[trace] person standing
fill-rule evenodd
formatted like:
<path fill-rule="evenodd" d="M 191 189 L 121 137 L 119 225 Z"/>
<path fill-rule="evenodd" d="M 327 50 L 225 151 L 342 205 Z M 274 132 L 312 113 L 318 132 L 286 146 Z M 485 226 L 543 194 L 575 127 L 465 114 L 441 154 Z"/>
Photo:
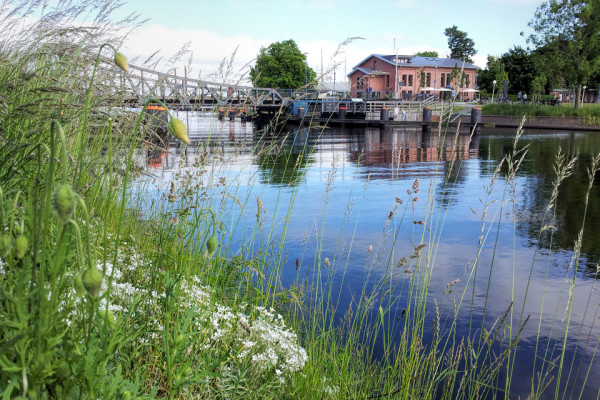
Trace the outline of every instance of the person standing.
<path fill-rule="evenodd" d="M 394 121 L 398 121 L 399 119 L 400 110 L 397 104 L 396 103 L 394 110 Z"/>
<path fill-rule="evenodd" d="M 401 111 L 402 115 L 402 121 L 406 121 L 406 113 L 403 107 L 402 107 Z"/>

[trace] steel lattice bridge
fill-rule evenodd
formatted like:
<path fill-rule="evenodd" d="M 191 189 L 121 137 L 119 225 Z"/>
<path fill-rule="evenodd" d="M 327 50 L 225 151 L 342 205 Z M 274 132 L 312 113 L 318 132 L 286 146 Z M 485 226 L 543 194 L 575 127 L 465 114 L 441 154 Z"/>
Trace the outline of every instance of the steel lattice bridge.
<path fill-rule="evenodd" d="M 160 72 L 145 68 L 129 65 L 129 73 L 122 72 L 112 78 L 119 80 L 120 88 L 124 91 L 125 102 L 132 106 L 140 106 L 147 98 L 153 98 L 161 100 L 171 108 L 185 110 L 212 110 L 227 107 L 245 108 L 252 112 L 269 113 L 276 112 L 287 105 L 293 94 L 286 91 L 287 96 L 282 95 L 278 89 L 272 88 L 260 88 L 223 83 L 213 82 Z"/>

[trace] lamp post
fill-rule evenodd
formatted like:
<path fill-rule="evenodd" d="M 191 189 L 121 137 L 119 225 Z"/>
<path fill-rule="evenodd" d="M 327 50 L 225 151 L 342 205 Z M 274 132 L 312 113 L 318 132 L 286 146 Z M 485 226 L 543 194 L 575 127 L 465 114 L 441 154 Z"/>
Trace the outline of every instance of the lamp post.
<path fill-rule="evenodd" d="M 496 80 L 493 80 L 493 88 L 492 103 L 494 103 L 494 102 L 495 86 L 497 82 Z"/>
<path fill-rule="evenodd" d="M 585 91 L 587 87 L 585 84 L 583 87 L 581 102 L 583 105 L 584 101 Z"/>
<path fill-rule="evenodd" d="M 305 100 L 307 100 L 307 57 L 308 53 L 304 53 L 305 57 Z"/>

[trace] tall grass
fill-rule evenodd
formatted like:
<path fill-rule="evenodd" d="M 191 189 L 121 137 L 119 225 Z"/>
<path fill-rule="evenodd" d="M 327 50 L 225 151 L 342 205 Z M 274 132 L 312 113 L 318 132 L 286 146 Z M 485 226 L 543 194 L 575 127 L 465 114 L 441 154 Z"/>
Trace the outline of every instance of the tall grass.
<path fill-rule="evenodd" d="M 437 250 L 442 242 L 447 209 L 435 206 L 433 186 L 424 189 L 417 178 L 406 188 L 408 196 L 393 198 L 381 221 L 381 237 L 368 247 L 356 239 L 359 222 L 348 217 L 363 211 L 351 199 L 368 196 L 369 182 L 353 187 L 339 231 L 329 232 L 326 223 L 338 175 L 338 159 L 333 158 L 325 181 L 322 213 L 312 221 L 301 254 L 287 254 L 286 238 L 301 191 L 299 183 L 315 149 L 308 145 L 308 135 L 297 142 L 262 130 L 252 152 L 265 170 L 279 164 L 284 173 L 272 177 L 281 188 L 274 201 L 265 204 L 251 183 L 260 172 L 246 166 L 237 176 L 226 169 L 229 158 L 209 139 L 192 147 L 180 147 L 181 165 L 173 178 L 157 188 L 127 184 L 142 171 L 135 155 L 144 150 L 141 114 L 113 113 L 120 101 L 109 88 L 115 65 L 93 66 L 107 36 L 61 26 L 69 14 L 74 18 L 92 2 L 75 11 L 47 15 L 28 32 L 30 39 L 45 33 L 36 43 L 9 38 L 2 41 L 0 86 L 5 89 L 1 107 L 0 202 L 2 238 L 0 244 L 0 388 L 3 398 L 414 398 L 509 398 L 521 332 L 531 319 L 515 302 L 514 292 L 503 314 L 472 324 L 466 336 L 459 335 L 457 326 L 466 315 L 473 322 L 474 281 L 478 278 L 482 248 L 498 240 L 489 221 L 495 182 L 503 177 L 506 184 L 497 218 L 506 210 L 526 152 L 515 139 L 514 150 L 503 159 L 491 179 L 483 204 L 478 250 L 467 270 L 466 282 L 450 281 L 446 289 L 459 294 L 452 303 L 445 297 L 440 305 L 428 289 L 435 278 Z M 555 398 L 569 397 L 560 384 L 583 365 L 568 365 L 563 354 L 557 361 L 544 358 L 532 373 L 531 398 L 540 398 L 556 369 Z M 365 251 L 366 280 L 350 304 L 343 303 L 334 278 L 346 279 L 351 250 Z M 447 173 L 435 175 L 443 184 L 445 196 L 452 196 L 462 162 L 455 151 Z M 294 283 L 284 288 L 282 268 L 289 256 L 296 260 L 297 274 Z M 384 246 L 387 240 L 399 245 L 407 225 L 412 227 L 408 254 Z M 555 192 L 572 167 L 557 155 Z M 578 247 L 571 267 L 569 297 L 575 289 Z M 440 144 L 453 135 L 455 147 L 459 136 L 440 125 Z M 540 229 L 541 235 L 552 222 L 553 196 L 546 211 L 549 219 Z M 325 248 L 325 238 L 336 236 L 335 249 Z M 589 174 L 590 186 L 598 166 L 596 158 Z M 6 27 L 15 22 L 7 14 L 2 21 Z M 248 225 L 252 231 L 238 233 Z"/>
<path fill-rule="evenodd" d="M 507 104 L 498 103 L 494 104 L 487 104 L 482 107 L 482 113 L 485 115 L 503 115 L 522 116 L 524 115 L 533 117 L 538 116 L 574 117 L 579 117 L 588 119 L 590 123 L 597 124 L 600 117 L 600 105 L 586 103 L 581 107 L 576 109 L 570 104 L 564 104 L 557 106 L 553 106 L 529 104 Z"/>

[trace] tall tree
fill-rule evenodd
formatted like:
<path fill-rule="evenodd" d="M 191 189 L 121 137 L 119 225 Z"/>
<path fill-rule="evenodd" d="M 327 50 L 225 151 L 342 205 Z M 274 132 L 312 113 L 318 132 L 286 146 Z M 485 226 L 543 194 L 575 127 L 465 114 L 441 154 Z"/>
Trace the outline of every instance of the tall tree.
<path fill-rule="evenodd" d="M 483 90 L 487 92 L 492 92 L 494 88 L 493 80 L 496 80 L 496 90 L 498 90 L 499 85 L 503 85 L 504 80 L 508 80 L 508 74 L 506 73 L 504 64 L 502 62 L 501 58 L 492 56 L 488 56 L 486 69 L 479 72 L 478 77 L 478 86 Z"/>
<path fill-rule="evenodd" d="M 468 37 L 466 32 L 459 30 L 457 26 L 453 24 L 453 26 L 444 30 L 444 33 L 448 40 L 448 46 L 451 52 L 449 58 L 463 60 L 470 63 L 474 63 L 471 57 L 477 53 L 474 47 L 475 45 L 474 41 Z"/>
<path fill-rule="evenodd" d="M 508 92 L 514 94 L 520 91 L 527 93 L 531 93 L 534 80 L 538 74 L 531 54 L 530 54 L 521 47 L 516 46 L 501 56 L 501 61 L 509 80 Z"/>
<path fill-rule="evenodd" d="M 422 51 L 414 54 L 414 56 L 431 57 L 438 58 L 439 56 L 438 52 L 436 51 Z"/>
<path fill-rule="evenodd" d="M 292 89 L 300 88 L 304 86 L 306 81 L 310 85 L 314 83 L 317 75 L 315 71 L 306 65 L 306 57 L 300 50 L 294 40 L 289 40 L 273 43 L 266 48 L 262 47 L 257 57 L 255 66 L 250 68 L 250 78 L 257 87 L 273 87 Z"/>
<path fill-rule="evenodd" d="M 575 88 L 576 93 L 574 107 L 579 107 L 582 87 L 592 75 L 600 66 L 600 0 L 549 0 L 538 7 L 533 18 L 528 24 L 536 31 L 528 38 L 529 42 L 544 50 L 545 63 L 557 74 L 561 76 Z"/>

